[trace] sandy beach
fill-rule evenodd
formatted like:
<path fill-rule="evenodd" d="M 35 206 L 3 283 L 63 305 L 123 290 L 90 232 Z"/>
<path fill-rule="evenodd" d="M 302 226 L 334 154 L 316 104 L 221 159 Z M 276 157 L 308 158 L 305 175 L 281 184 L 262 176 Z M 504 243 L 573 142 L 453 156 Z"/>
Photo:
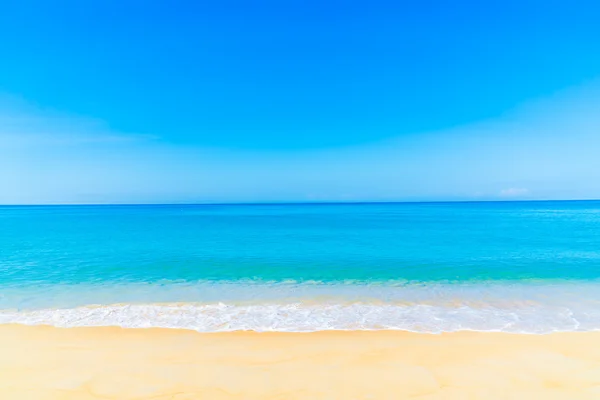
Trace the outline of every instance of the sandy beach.
<path fill-rule="evenodd" d="M 465 332 L 436 335 L 389 331 L 293 333 L 262 333 L 246 332 L 201 334 L 192 331 L 159 329 L 83 328 L 65 329 L 43 326 L 4 325 L 0 327 L 0 398 L 7 399 L 296 399 L 599 399 L 600 393 L 600 332 L 535 335 Z"/>

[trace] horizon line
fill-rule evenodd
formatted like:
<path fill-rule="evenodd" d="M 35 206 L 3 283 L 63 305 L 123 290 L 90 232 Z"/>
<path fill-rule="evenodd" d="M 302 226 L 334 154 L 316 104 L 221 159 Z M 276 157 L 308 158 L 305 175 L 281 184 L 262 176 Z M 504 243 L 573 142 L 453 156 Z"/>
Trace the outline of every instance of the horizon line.
<path fill-rule="evenodd" d="M 99 207 L 104 206 L 108 207 L 113 206 L 225 206 L 229 205 L 250 206 L 291 205 L 366 205 L 389 204 L 420 204 L 467 203 L 523 203 L 546 202 L 594 202 L 600 199 L 536 199 L 502 200 L 440 200 L 418 201 L 293 201 L 271 202 L 207 202 L 203 203 L 199 202 L 181 203 L 55 203 L 23 204 L 0 204 L 0 207 L 86 207 L 92 206 Z"/>

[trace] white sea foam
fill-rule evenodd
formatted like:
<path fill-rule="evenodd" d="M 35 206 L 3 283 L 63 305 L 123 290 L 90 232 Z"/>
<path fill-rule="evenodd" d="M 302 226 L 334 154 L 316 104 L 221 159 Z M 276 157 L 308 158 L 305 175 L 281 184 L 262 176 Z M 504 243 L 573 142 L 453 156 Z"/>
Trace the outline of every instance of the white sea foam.
<path fill-rule="evenodd" d="M 435 283 L 417 284 L 402 282 L 363 283 L 359 282 L 255 282 L 251 281 L 223 282 L 196 282 L 169 282 L 138 284 L 99 284 L 65 285 L 58 284 L 30 287 L 2 287 L 0 291 L 0 323 L 47 324 L 62 327 L 96 326 L 153 327 L 188 329 L 204 332 L 217 332 L 243 330 L 268 331 L 368 330 L 387 329 L 434 333 L 463 330 L 545 333 L 560 331 L 600 330 L 600 281 L 528 282 L 507 282 Z"/>
<path fill-rule="evenodd" d="M 126 304 L 65 309 L 45 309 L 21 312 L 8 310 L 0 311 L 0 323 L 14 323 L 34 325 L 51 325 L 63 327 L 117 326 L 129 328 L 145 328 L 154 327 L 188 329 L 203 332 L 220 332 L 244 330 L 262 331 L 283 331 L 304 332 L 326 330 L 380 330 L 384 329 L 434 333 L 464 330 L 493 331 L 540 334 L 561 331 L 580 331 L 600 329 L 600 310 L 575 311 L 564 307 L 552 307 L 537 305 L 514 305 L 510 307 L 473 306 L 459 305 L 455 307 L 423 304 L 366 304 L 362 303 L 346 304 L 275 304 L 231 305 L 218 303 L 214 304 Z"/>

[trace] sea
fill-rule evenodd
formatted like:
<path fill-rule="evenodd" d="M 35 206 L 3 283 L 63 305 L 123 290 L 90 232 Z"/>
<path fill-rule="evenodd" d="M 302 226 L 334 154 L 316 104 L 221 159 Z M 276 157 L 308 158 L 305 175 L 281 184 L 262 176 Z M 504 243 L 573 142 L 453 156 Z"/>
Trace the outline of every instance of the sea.
<path fill-rule="evenodd" d="M 560 331 L 587 331 L 600 329 L 600 201 L 534 201 L 526 202 L 491 202 L 282 204 L 122 205 L 74 206 L 0 206 L 0 324 L 42 324 L 60 327 L 101 326 L 181 328 L 205 332 L 240 331 L 398 330 L 433 333 L 467 330 L 542 334 Z"/>

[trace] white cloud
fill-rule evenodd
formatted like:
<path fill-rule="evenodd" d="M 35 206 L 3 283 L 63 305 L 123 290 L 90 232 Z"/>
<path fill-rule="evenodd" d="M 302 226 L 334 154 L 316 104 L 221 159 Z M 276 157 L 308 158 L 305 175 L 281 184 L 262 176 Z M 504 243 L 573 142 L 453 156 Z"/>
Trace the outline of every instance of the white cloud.
<path fill-rule="evenodd" d="M 516 188 L 512 187 L 514 188 L 509 188 L 501 190 L 499 194 L 501 197 L 510 198 L 515 198 L 524 197 L 528 195 L 530 191 L 526 188 Z"/>

